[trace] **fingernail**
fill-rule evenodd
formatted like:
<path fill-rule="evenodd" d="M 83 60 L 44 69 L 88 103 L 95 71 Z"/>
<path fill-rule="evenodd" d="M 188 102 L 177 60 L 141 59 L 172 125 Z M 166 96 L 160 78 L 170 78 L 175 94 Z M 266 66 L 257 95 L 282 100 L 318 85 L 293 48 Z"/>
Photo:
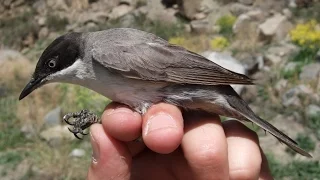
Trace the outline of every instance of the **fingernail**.
<path fill-rule="evenodd" d="M 92 161 L 93 163 L 97 163 L 99 159 L 100 154 L 99 147 L 98 143 L 97 142 L 93 136 L 94 135 L 90 132 L 91 141 L 92 151 Z"/>
<path fill-rule="evenodd" d="M 133 111 L 125 107 L 119 107 L 115 109 L 108 109 L 106 112 L 107 115 L 111 115 L 117 113 L 133 113 Z"/>
<path fill-rule="evenodd" d="M 147 121 L 146 129 L 145 131 L 146 133 L 144 134 L 147 134 L 153 131 L 166 128 L 176 128 L 177 126 L 176 121 L 169 115 L 165 113 L 159 113 L 155 115 L 150 117 Z"/>

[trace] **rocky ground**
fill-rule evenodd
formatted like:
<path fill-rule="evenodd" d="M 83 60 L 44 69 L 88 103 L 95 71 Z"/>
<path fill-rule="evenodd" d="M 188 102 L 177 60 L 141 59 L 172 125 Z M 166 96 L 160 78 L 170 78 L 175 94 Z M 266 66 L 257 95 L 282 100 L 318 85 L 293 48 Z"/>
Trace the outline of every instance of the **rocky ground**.
<path fill-rule="evenodd" d="M 248 123 L 249 127 L 258 132 L 262 148 L 267 154 L 273 173 L 277 179 L 320 179 L 320 54 L 320 2 L 316 0 L 267 0 L 147 0 L 25 0 L 2 0 L 0 4 L 0 134 L 0 172 L 3 179 L 84 179 L 90 159 L 90 145 L 88 140 L 76 141 L 66 129 L 66 125 L 62 123 L 61 118 L 64 113 L 85 108 L 92 109 L 99 113 L 109 101 L 103 97 L 80 87 L 56 84 L 45 86 L 22 102 L 17 102 L 18 94 L 30 77 L 37 59 L 45 47 L 57 36 L 69 31 L 93 31 L 116 27 L 130 27 L 152 32 L 174 43 L 201 54 L 220 65 L 237 72 L 246 74 L 256 80 L 257 86 L 234 86 L 236 90 L 250 105 L 255 112 L 295 139 L 301 146 L 309 151 L 314 157 L 310 160 L 293 153 L 271 136 Z"/>

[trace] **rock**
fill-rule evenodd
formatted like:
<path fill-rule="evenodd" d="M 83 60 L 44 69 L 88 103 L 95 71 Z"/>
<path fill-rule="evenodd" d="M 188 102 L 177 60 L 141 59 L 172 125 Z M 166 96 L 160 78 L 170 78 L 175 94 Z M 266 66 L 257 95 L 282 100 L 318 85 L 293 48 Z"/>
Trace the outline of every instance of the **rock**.
<path fill-rule="evenodd" d="M 239 52 L 241 53 L 237 53 L 235 57 L 237 59 L 243 64 L 246 69 L 246 72 L 248 72 L 248 74 L 253 74 L 259 70 L 262 69 L 263 65 L 263 58 L 262 56 L 258 54 L 258 55 L 247 52 Z"/>
<path fill-rule="evenodd" d="M 134 9 L 133 6 L 129 6 L 125 4 L 121 4 L 121 5 L 114 7 L 109 15 L 109 18 L 112 19 L 117 19 L 132 11 Z"/>
<path fill-rule="evenodd" d="M 261 40 L 269 42 L 272 41 L 279 41 L 285 39 L 286 36 L 293 27 L 292 23 L 288 21 L 287 17 L 283 15 L 279 14 L 275 14 L 275 15 L 269 18 L 263 23 L 259 25 L 259 35 Z"/>
<path fill-rule="evenodd" d="M 40 137 L 48 142 L 50 145 L 55 146 L 59 146 L 64 139 L 67 140 L 71 140 L 75 139 L 75 138 L 72 133 L 68 130 L 68 126 L 66 125 L 62 126 L 55 126 L 51 128 L 49 128 L 45 130 L 40 133 Z"/>
<path fill-rule="evenodd" d="M 201 12 L 194 15 L 194 17 L 195 20 L 198 20 L 206 18 L 207 16 L 205 13 Z"/>
<path fill-rule="evenodd" d="M 179 12 L 175 9 L 171 8 L 167 8 L 158 0 L 148 0 L 147 7 L 147 18 L 153 21 L 158 21 L 165 22 L 170 24 L 175 23 L 177 22 L 176 13 Z"/>
<path fill-rule="evenodd" d="M 288 63 L 287 63 L 283 69 L 285 73 L 286 72 L 295 71 L 298 65 L 298 63 L 294 62 L 290 62 Z"/>
<path fill-rule="evenodd" d="M 282 94 L 285 89 L 287 88 L 288 82 L 287 80 L 283 79 L 279 80 L 275 85 L 275 89 L 278 94 Z"/>
<path fill-rule="evenodd" d="M 54 109 L 47 113 L 44 118 L 44 126 L 47 127 L 52 127 L 56 126 L 61 125 L 61 107 L 58 107 Z"/>
<path fill-rule="evenodd" d="M 287 18 L 287 19 L 291 19 L 293 17 L 293 13 L 289 10 L 291 9 L 285 8 L 285 10 L 284 8 L 282 12 L 284 16 L 285 15 Z"/>
<path fill-rule="evenodd" d="M 0 51 L 0 64 L 6 61 L 28 61 L 20 52 L 13 50 L 3 49 L 1 50 Z"/>
<path fill-rule="evenodd" d="M 306 109 L 305 111 L 306 115 L 308 118 L 317 117 L 319 118 L 320 116 L 320 107 L 314 104 L 310 104 Z"/>
<path fill-rule="evenodd" d="M 119 3 L 120 4 L 124 4 L 134 7 L 136 6 L 137 0 L 120 0 Z"/>
<path fill-rule="evenodd" d="M 213 8 L 218 6 L 218 4 L 216 1 L 210 0 L 201 0 L 197 1 L 193 0 L 178 0 L 180 11 L 184 16 L 191 20 L 194 20 L 197 13 L 201 13 L 208 14 L 212 11 Z"/>
<path fill-rule="evenodd" d="M 42 27 L 46 24 L 47 18 L 42 16 L 40 17 L 39 18 L 37 22 L 40 27 Z"/>
<path fill-rule="evenodd" d="M 71 153 L 70 152 L 69 156 L 78 158 L 81 157 L 85 156 L 86 153 L 85 150 L 77 148 L 75 149 L 73 149 Z"/>
<path fill-rule="evenodd" d="M 197 33 L 207 33 L 211 31 L 210 27 L 211 27 L 209 23 L 208 19 L 204 19 L 202 20 L 194 20 L 190 22 L 191 31 Z"/>
<path fill-rule="evenodd" d="M 238 0 L 240 4 L 241 3 L 245 5 L 252 5 L 254 2 L 254 0 Z"/>
<path fill-rule="evenodd" d="M 264 12 L 268 12 L 272 11 L 281 12 L 282 10 L 283 9 L 287 7 L 287 1 L 283 0 L 255 0 L 254 4 L 253 5 L 254 8 L 262 10 Z"/>
<path fill-rule="evenodd" d="M 257 43 L 259 38 L 259 35 L 257 30 L 260 23 L 264 18 L 264 14 L 262 11 L 258 10 L 253 10 L 239 16 L 233 26 L 233 31 L 236 37 L 236 39 L 232 46 L 238 47 L 246 49 L 246 47 L 252 48 L 252 46 L 257 47 Z"/>
<path fill-rule="evenodd" d="M 36 136 L 36 131 L 32 125 L 30 124 L 24 124 L 21 128 L 20 130 L 24 135 L 26 138 L 27 139 L 31 139 Z"/>
<path fill-rule="evenodd" d="M 301 102 L 299 96 L 311 96 L 313 93 L 312 89 L 304 85 L 300 85 L 298 86 L 288 90 L 287 93 L 286 91 L 282 97 L 282 103 L 285 107 L 292 106 L 297 108 L 301 107 Z"/>
<path fill-rule="evenodd" d="M 267 49 L 265 53 L 265 61 L 267 65 L 273 65 L 277 64 L 281 62 L 286 62 L 288 59 L 290 57 L 298 52 L 299 52 L 300 48 L 295 45 L 294 45 L 290 43 L 282 42 L 278 44 Z"/>
<path fill-rule="evenodd" d="M 202 55 L 211 61 L 225 68 L 238 73 L 242 74 L 246 74 L 246 70 L 244 66 L 237 60 L 230 55 L 225 53 L 220 53 L 212 51 L 207 51 L 203 53 L 202 54 Z M 243 89 L 243 85 L 232 85 L 236 92 L 240 94 Z"/>
<path fill-rule="evenodd" d="M 289 0 L 289 2 L 288 6 L 291 8 L 297 8 L 296 0 Z"/>
<path fill-rule="evenodd" d="M 253 7 L 249 6 L 239 3 L 233 3 L 229 6 L 231 7 L 229 8 L 232 14 L 234 14 L 236 16 L 241 16 L 239 15 L 244 14 L 252 10 L 252 8 Z"/>
<path fill-rule="evenodd" d="M 42 27 L 39 32 L 38 34 L 38 38 L 43 39 L 41 38 L 46 38 L 49 34 L 49 29 L 46 27 Z"/>
<path fill-rule="evenodd" d="M 302 68 L 302 72 L 300 73 L 299 78 L 302 81 L 313 81 L 318 80 L 318 79 L 320 76 L 320 63 L 312 63 L 307 65 Z"/>
<path fill-rule="evenodd" d="M 79 15 L 77 15 L 76 22 L 81 25 L 91 22 L 98 23 L 105 23 L 109 17 L 109 14 L 106 12 L 102 12 L 98 11 L 100 12 L 86 12 L 82 13 Z M 79 26 L 77 24 L 67 25 L 67 29 L 70 29 L 70 26 Z M 76 27 L 72 27 L 74 28 Z"/>

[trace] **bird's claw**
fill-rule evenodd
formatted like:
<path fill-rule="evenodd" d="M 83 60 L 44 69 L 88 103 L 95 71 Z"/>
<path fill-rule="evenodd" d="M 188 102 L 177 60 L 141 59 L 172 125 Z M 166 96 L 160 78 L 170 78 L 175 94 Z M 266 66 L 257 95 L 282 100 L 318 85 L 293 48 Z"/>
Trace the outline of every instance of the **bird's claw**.
<path fill-rule="evenodd" d="M 98 116 L 91 112 L 87 110 L 82 110 L 79 112 L 73 113 L 69 113 L 64 116 L 63 119 L 66 123 L 72 126 L 72 128 L 68 128 L 70 132 L 74 134 L 74 136 L 78 139 L 82 139 L 82 138 L 78 136 L 80 134 L 84 136 L 89 134 L 83 131 L 93 124 L 97 123 L 101 123 L 100 118 L 98 118 Z M 73 121 L 68 120 L 73 117 Z"/>

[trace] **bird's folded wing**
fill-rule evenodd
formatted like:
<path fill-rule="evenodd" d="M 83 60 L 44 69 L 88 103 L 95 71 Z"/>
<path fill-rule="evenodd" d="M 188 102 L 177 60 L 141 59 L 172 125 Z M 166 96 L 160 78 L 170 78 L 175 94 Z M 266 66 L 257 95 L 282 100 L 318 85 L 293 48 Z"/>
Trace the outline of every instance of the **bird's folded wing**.
<path fill-rule="evenodd" d="M 226 69 L 199 55 L 191 52 L 181 47 L 169 44 L 147 43 L 142 43 L 134 44 L 124 43 L 122 44 L 114 44 L 111 46 L 100 44 L 95 44 L 92 51 L 93 53 L 93 58 L 106 67 L 126 77 L 136 79 L 156 81 L 163 81 L 175 83 L 188 84 L 215 85 L 244 84 L 253 84 L 251 79 L 244 75 L 236 73 Z"/>

